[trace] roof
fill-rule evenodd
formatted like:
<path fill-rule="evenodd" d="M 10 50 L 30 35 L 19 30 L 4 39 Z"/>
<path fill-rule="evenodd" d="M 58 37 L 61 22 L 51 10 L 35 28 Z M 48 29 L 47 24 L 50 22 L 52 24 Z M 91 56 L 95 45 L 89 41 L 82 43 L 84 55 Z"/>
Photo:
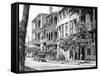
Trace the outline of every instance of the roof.
<path fill-rule="evenodd" d="M 54 12 L 53 12 L 46 17 L 48 17 L 54 14 L 58 14 L 58 12 L 56 11 Z"/>
<path fill-rule="evenodd" d="M 31 21 L 34 22 L 39 16 L 44 15 L 49 15 L 45 13 L 40 13 Z"/>

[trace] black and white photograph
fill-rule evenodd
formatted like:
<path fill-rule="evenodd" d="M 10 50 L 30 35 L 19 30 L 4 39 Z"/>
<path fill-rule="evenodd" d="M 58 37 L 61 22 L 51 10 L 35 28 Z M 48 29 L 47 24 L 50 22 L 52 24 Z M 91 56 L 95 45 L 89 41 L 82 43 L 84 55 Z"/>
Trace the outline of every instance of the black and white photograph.
<path fill-rule="evenodd" d="M 19 20 L 19 28 L 18 26 L 19 32 L 18 40 L 19 50 L 18 58 L 19 71 L 26 71 L 24 72 L 31 71 L 41 71 L 46 70 L 44 71 L 53 70 L 57 70 L 68 69 L 66 70 L 74 69 L 96 68 L 97 66 L 97 9 L 96 7 L 80 6 L 59 5 L 49 5 L 29 4 L 19 4 L 18 8 L 19 10 Z"/>

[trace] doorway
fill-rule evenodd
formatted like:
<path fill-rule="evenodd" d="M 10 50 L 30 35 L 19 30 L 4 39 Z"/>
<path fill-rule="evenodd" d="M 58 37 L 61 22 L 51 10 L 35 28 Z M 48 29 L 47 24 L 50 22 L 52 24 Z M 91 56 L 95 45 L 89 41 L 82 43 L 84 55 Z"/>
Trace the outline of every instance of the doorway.
<path fill-rule="evenodd" d="M 79 47 L 78 55 L 78 59 L 81 60 L 85 60 L 85 47 Z"/>
<path fill-rule="evenodd" d="M 83 47 L 81 47 L 81 51 L 80 56 L 81 54 L 81 60 L 85 60 L 85 48 Z"/>

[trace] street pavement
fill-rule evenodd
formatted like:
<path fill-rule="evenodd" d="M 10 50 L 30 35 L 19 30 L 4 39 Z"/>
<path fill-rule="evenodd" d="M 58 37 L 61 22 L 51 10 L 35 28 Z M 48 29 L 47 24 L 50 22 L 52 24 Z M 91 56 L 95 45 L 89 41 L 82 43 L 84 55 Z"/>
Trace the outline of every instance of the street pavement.
<path fill-rule="evenodd" d="M 77 68 L 81 68 L 94 67 L 96 66 L 95 62 L 88 63 L 76 64 L 76 60 L 75 62 L 70 62 L 66 63 L 68 62 L 64 63 L 58 62 L 57 61 L 45 62 L 36 62 L 30 59 L 31 60 L 26 60 L 25 62 L 25 66 L 28 67 L 33 68 L 31 69 L 42 70 L 47 70 L 60 69 L 64 69 Z M 74 63 L 75 63 L 75 64 L 74 65 Z"/>

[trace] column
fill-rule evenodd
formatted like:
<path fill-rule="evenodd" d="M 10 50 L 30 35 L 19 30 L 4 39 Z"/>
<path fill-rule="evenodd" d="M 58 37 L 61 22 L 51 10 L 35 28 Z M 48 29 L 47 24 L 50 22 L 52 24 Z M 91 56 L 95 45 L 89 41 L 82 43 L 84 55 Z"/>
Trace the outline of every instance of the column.
<path fill-rule="evenodd" d="M 53 31 L 53 35 L 52 39 L 54 42 L 55 38 L 55 31 Z"/>
<path fill-rule="evenodd" d="M 66 25 L 64 23 L 63 27 L 64 35 L 64 39 L 66 36 Z"/>
<path fill-rule="evenodd" d="M 60 33 L 59 26 L 57 32 L 58 30 L 58 39 L 60 39 Z"/>
<path fill-rule="evenodd" d="M 79 46 L 80 50 L 79 49 L 80 53 L 80 61 L 81 59 L 81 50 L 82 50 Z"/>
<path fill-rule="evenodd" d="M 42 14 L 41 12 L 41 17 L 40 24 L 41 22 L 40 27 L 44 27 L 42 25 Z"/>
<path fill-rule="evenodd" d="M 77 47 L 77 60 L 79 57 L 79 47 Z"/>
<path fill-rule="evenodd" d="M 62 33 L 61 26 L 60 24 L 60 39 L 62 37 Z"/>
<path fill-rule="evenodd" d="M 94 52 L 93 48 L 93 44 L 91 44 L 91 62 L 93 58 L 93 50 Z"/>
<path fill-rule="evenodd" d="M 58 59 L 60 49 L 59 48 L 59 43 L 57 43 L 57 57 Z"/>
<path fill-rule="evenodd" d="M 85 47 L 85 59 L 87 59 L 87 47 Z"/>
<path fill-rule="evenodd" d="M 52 32 L 50 32 L 50 41 L 52 38 L 51 37 L 53 36 L 51 36 Z"/>
<path fill-rule="evenodd" d="M 53 32 L 51 32 L 51 40 L 53 40 Z"/>
<path fill-rule="evenodd" d="M 94 45 L 95 43 L 95 33 L 93 33 Z"/>
<path fill-rule="evenodd" d="M 60 39 L 60 33 L 59 26 L 57 32 L 58 30 L 58 39 Z"/>
<path fill-rule="evenodd" d="M 95 33 L 93 34 L 94 36 L 94 50 L 95 52 L 93 53 L 96 53 L 95 41 Z"/>
<path fill-rule="evenodd" d="M 50 31 L 49 33 L 49 41 L 50 39 Z"/>
<path fill-rule="evenodd" d="M 40 46 L 41 52 L 43 49 L 43 44 L 41 44 Z"/>

